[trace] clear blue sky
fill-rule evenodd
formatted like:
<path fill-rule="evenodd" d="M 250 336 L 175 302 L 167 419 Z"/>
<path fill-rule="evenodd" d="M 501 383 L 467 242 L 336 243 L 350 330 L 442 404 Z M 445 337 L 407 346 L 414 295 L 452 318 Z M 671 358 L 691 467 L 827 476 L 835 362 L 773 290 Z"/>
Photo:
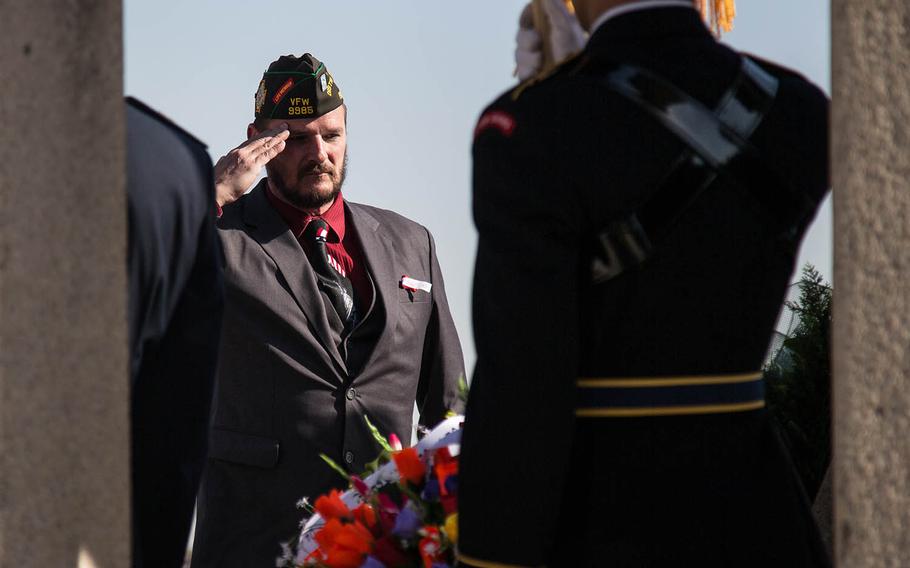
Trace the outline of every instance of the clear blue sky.
<path fill-rule="evenodd" d="M 206 142 L 214 159 L 241 142 L 252 113 L 253 95 L 264 68 L 281 54 L 310 52 L 325 62 L 342 89 L 350 110 L 349 137 L 349 176 L 344 192 L 349 199 L 395 210 L 427 226 L 435 234 L 451 307 L 461 336 L 469 369 L 473 366 L 474 354 L 470 321 L 470 289 L 476 238 L 470 216 L 470 146 L 472 129 L 480 111 L 493 97 L 514 84 L 512 54 L 517 17 L 525 0 L 463 0 L 459 2 L 417 2 L 413 0 L 354 1 L 328 0 L 238 2 L 234 0 L 213 0 L 144 2 L 125 0 L 125 91 L 165 113 Z M 731 45 L 797 69 L 829 92 L 829 0 L 739 0 L 736 29 L 723 39 Z M 831 279 L 831 219 L 829 202 L 820 214 L 804 246 L 800 262 L 811 261 Z"/>

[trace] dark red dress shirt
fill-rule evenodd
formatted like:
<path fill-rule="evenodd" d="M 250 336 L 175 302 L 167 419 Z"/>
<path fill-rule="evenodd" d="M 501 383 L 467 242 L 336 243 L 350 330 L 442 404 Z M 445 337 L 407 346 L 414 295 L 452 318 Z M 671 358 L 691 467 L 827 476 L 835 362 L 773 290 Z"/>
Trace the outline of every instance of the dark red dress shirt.
<path fill-rule="evenodd" d="M 372 303 L 372 287 L 367 272 L 361 244 L 354 230 L 347 231 L 348 220 L 342 196 L 340 192 L 331 207 L 321 216 L 329 226 L 326 248 L 328 253 L 341 268 L 342 274 L 350 279 L 354 292 L 356 308 L 363 315 Z M 276 196 L 267 184 L 266 196 L 271 205 L 285 221 L 304 249 L 309 254 L 311 244 L 301 238 L 309 221 L 319 216 L 297 208 Z"/>

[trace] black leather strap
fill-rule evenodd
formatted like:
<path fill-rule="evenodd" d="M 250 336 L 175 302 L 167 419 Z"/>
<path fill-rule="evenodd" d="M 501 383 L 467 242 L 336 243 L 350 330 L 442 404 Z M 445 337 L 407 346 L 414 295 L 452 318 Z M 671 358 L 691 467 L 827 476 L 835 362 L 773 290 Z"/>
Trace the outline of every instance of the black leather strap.
<path fill-rule="evenodd" d="M 773 105 L 778 88 L 778 81 L 744 56 L 739 74 L 713 111 L 669 82 L 646 70 L 630 65 L 619 65 L 601 80 L 603 85 L 633 102 L 685 143 L 686 149 L 665 177 L 658 190 L 632 215 L 607 227 L 598 235 L 591 267 L 594 283 L 604 282 L 647 260 L 656 246 L 683 213 L 720 175 L 749 191 L 768 213 L 769 222 L 774 223 L 783 239 L 792 239 L 800 220 L 814 210 L 813 204 L 772 167 L 766 164 L 749 140 Z"/>

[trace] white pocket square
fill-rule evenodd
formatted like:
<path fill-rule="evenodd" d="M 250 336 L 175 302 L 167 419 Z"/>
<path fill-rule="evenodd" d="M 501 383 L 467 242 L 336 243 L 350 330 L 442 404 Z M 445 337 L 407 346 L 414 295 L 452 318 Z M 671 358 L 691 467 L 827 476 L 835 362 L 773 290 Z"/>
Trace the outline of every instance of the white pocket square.
<path fill-rule="evenodd" d="M 425 292 L 430 293 L 433 285 L 431 283 L 411 278 L 405 275 L 400 279 L 400 288 L 414 292 L 421 290 Z"/>

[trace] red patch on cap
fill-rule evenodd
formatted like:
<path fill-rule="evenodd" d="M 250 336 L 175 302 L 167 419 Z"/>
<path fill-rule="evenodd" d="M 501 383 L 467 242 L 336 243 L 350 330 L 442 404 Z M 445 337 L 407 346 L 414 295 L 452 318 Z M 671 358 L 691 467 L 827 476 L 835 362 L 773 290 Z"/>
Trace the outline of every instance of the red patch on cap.
<path fill-rule="evenodd" d="M 289 90 L 290 90 L 294 83 L 293 79 L 288 79 L 275 94 L 272 99 L 273 100 L 273 104 L 277 104 Z"/>
<path fill-rule="evenodd" d="M 475 139 L 484 131 L 493 128 L 497 129 L 503 136 L 510 137 L 516 128 L 516 122 L 514 117 L 510 114 L 504 111 L 498 110 L 491 110 L 481 116 L 476 126 L 474 135 Z"/>

